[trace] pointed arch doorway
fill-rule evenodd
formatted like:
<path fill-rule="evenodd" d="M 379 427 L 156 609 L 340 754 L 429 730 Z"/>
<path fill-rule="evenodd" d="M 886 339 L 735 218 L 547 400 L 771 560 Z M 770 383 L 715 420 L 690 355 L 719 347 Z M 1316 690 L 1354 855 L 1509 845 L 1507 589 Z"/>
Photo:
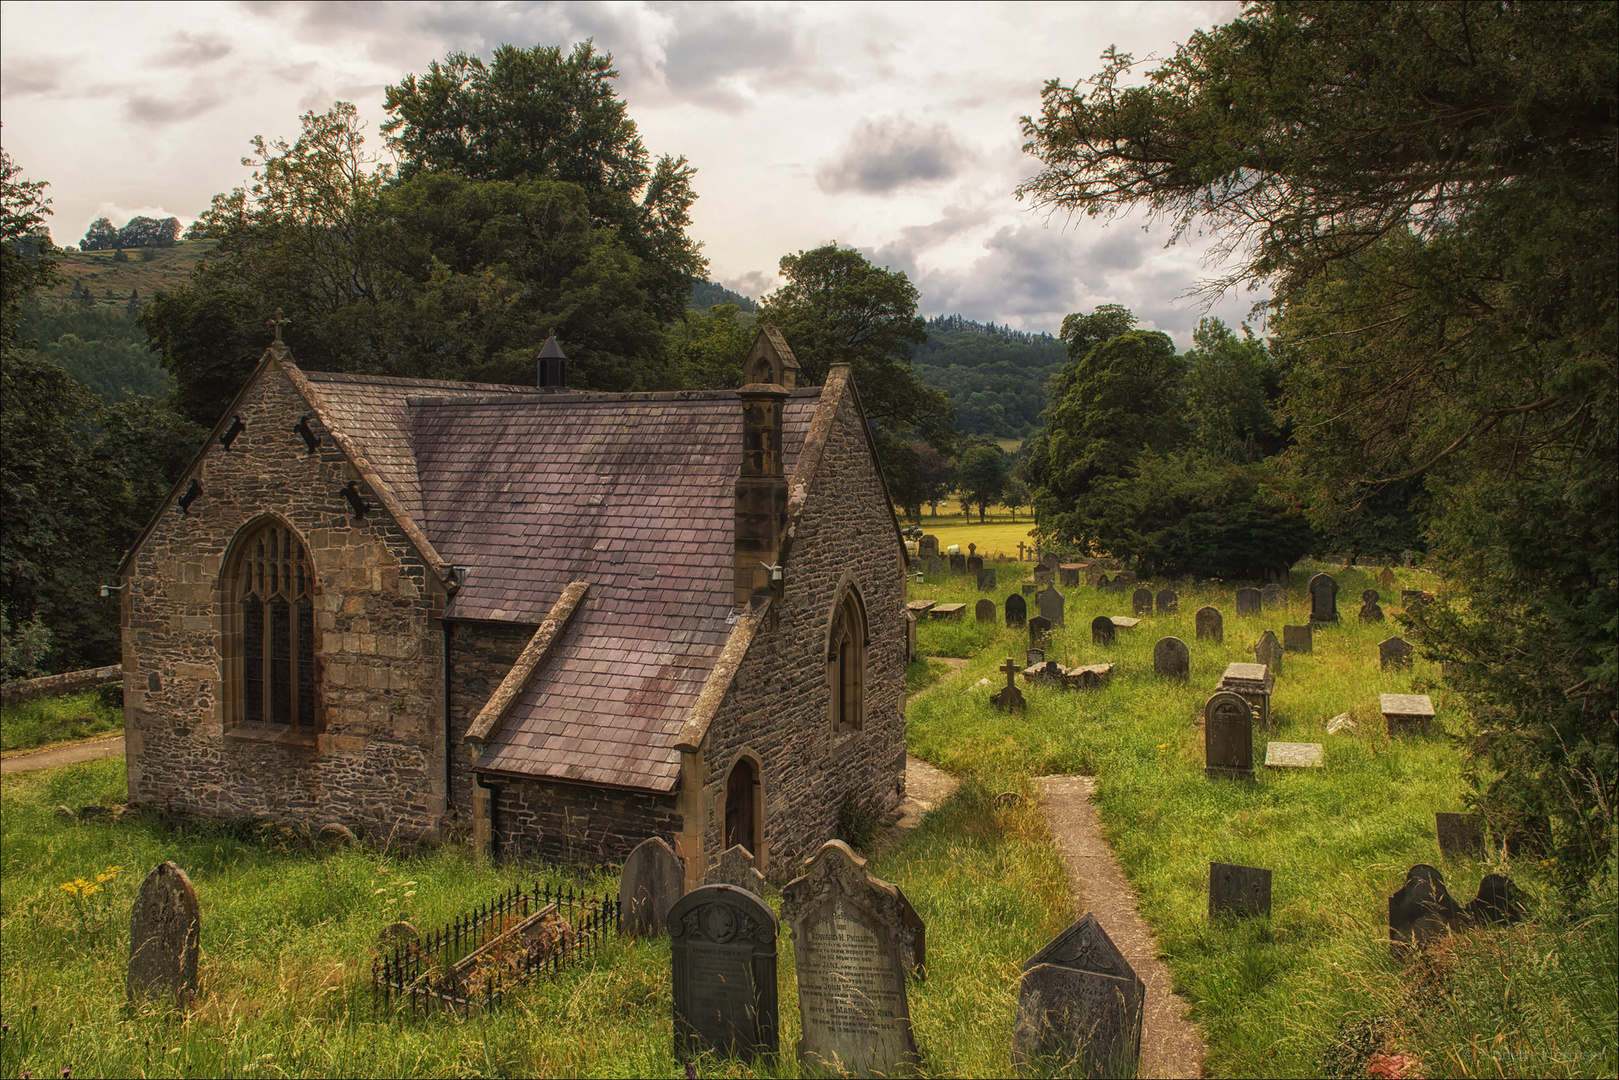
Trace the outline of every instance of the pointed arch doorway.
<path fill-rule="evenodd" d="M 758 766 L 750 758 L 739 758 L 732 769 L 726 783 L 723 848 L 728 849 L 739 844 L 747 848 L 757 863 L 762 851 L 762 817 L 758 803 L 761 789 Z"/>

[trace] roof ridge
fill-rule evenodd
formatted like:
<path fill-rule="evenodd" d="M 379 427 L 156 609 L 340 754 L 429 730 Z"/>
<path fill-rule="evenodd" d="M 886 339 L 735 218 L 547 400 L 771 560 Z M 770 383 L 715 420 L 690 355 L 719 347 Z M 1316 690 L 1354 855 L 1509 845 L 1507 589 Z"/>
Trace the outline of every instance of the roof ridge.
<path fill-rule="evenodd" d="M 734 389 L 724 390 L 629 391 L 620 392 L 586 391 L 510 394 L 495 392 L 474 396 L 441 398 L 430 395 L 411 395 L 406 398 L 407 405 L 414 407 L 459 407 L 504 404 L 555 405 L 600 402 L 718 401 L 737 402 L 739 393 Z M 820 395 L 824 387 L 797 388 L 789 393 L 790 397 L 811 397 Z"/>
<path fill-rule="evenodd" d="M 486 392 L 510 395 L 529 394 L 537 395 L 543 392 L 540 388 L 521 384 L 494 384 L 460 380 L 443 380 L 337 372 L 303 371 L 304 376 L 314 382 L 334 382 L 408 387 L 415 386 L 429 388 L 482 390 Z"/>

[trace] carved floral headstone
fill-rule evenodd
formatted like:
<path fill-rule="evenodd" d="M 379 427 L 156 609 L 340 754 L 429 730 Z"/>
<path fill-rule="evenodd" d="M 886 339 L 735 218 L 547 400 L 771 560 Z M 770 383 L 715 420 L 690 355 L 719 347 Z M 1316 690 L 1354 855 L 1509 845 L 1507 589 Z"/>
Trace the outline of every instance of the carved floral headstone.
<path fill-rule="evenodd" d="M 670 936 L 675 1040 L 678 1054 L 693 1055 L 711 1047 L 726 1056 L 745 1057 L 775 1053 L 778 1048 L 777 917 L 754 893 L 727 885 L 706 885 L 684 895 L 668 913 L 667 924 Z"/>

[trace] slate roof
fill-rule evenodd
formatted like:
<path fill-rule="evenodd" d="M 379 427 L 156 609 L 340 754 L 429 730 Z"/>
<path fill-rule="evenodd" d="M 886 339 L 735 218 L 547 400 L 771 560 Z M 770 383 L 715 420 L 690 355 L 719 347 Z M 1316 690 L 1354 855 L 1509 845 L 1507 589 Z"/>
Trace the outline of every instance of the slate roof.
<path fill-rule="evenodd" d="M 731 631 L 734 489 L 743 446 L 741 405 L 734 392 L 639 394 L 545 394 L 529 389 L 307 373 L 336 421 L 359 444 L 441 555 L 466 573 L 444 613 L 447 619 L 539 624 L 570 580 L 590 583 L 571 623 L 484 749 L 475 767 L 495 773 L 669 791 L 679 779 L 676 739 Z M 813 388 L 792 391 L 784 409 L 784 470 L 789 479 L 821 393 Z"/>

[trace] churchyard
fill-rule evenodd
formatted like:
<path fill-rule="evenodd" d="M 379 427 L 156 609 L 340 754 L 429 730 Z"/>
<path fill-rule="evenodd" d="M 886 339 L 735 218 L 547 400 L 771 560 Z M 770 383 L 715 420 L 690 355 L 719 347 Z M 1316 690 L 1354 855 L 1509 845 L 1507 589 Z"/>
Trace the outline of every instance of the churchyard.
<path fill-rule="evenodd" d="M 912 601 L 961 606 L 954 618 L 921 618 L 910 676 L 909 751 L 963 781 L 912 833 L 881 836 L 865 870 L 902 890 L 926 931 L 925 976 L 902 979 L 911 1043 L 898 1033 L 888 1053 L 914 1056 L 921 1076 L 1007 1075 L 1012 1071 L 1020 973 L 1032 957 L 1059 954 L 1087 900 L 1073 893 L 1039 802 L 1038 776 L 1092 776 L 1103 827 L 1206 1046 L 1209 1076 L 1374 1075 L 1613 1076 L 1614 917 L 1569 925 L 1546 893 L 1547 873 L 1532 854 L 1504 859 L 1496 838 L 1471 832 L 1462 799 L 1464 760 L 1455 743 L 1470 727 L 1425 661 L 1404 664 L 1393 646 L 1403 590 L 1434 590 L 1431 577 L 1402 568 L 1388 584 L 1357 568 L 1297 566 L 1281 600 L 1237 595 L 1229 585 L 1132 582 L 1122 592 L 1058 581 L 1063 616 L 1031 658 L 1029 625 L 1007 626 L 1008 597 L 1023 598 L 1026 621 L 1054 611 L 1051 596 L 1024 595 L 1031 565 L 995 563 L 995 590 L 980 591 L 976 574 L 937 573 L 909 586 Z M 476 862 L 459 846 L 418 853 L 324 844 L 286 827 L 232 827 L 116 813 L 124 797 L 121 758 L 8 777 L 4 784 L 0 1073 L 25 1075 L 678 1075 L 673 955 L 722 925 L 703 915 L 683 937 L 604 935 L 587 960 L 514 989 L 499 1006 L 419 1016 L 407 1005 L 378 1006 L 371 978 L 380 930 L 401 919 L 427 932 L 512 887 L 566 888 L 597 897 L 618 890 L 614 867 L 590 876 Z M 131 907 L 147 873 L 167 859 L 194 884 L 201 924 L 197 995 L 185 1010 L 145 995 L 126 1005 Z M 824 1002 L 827 962 L 805 960 L 797 942 L 815 930 L 805 891 L 780 877 L 763 889 L 775 930 L 776 1055 L 730 1060 L 709 1050 L 689 1059 L 695 1075 L 808 1075 L 798 1056 L 801 988 Z M 1419 863 L 1434 866 L 1457 904 L 1469 903 L 1489 873 L 1507 873 L 1528 919 L 1464 932 L 1421 950 L 1390 950 L 1390 899 Z M 1252 780 L 1208 775 L 1203 710 L 1232 664 L 1252 664 L 1263 637 L 1273 674 L 1268 727 L 1252 727 Z M 1427 695 L 1435 714 L 1425 730 L 1391 736 L 1385 712 L 1415 707 L 1383 695 Z M 1309 578 L 1324 569 L 1336 577 L 1338 622 L 1310 626 Z M 1377 588 L 1386 622 L 1359 620 L 1365 589 Z M 1009 661 L 1022 709 L 997 709 Z M 1210 891 L 1247 912 L 1211 918 Z M 836 859 L 821 875 L 849 882 L 861 876 Z M 1220 610 L 1220 638 L 1209 637 L 1208 606 Z M 1176 593 L 1173 611 L 1157 609 L 1164 584 Z M 1150 586 L 1151 603 L 1137 615 L 1136 592 Z M 686 984 L 707 970 L 686 960 Z M 975 618 L 987 598 L 994 618 Z"/>

